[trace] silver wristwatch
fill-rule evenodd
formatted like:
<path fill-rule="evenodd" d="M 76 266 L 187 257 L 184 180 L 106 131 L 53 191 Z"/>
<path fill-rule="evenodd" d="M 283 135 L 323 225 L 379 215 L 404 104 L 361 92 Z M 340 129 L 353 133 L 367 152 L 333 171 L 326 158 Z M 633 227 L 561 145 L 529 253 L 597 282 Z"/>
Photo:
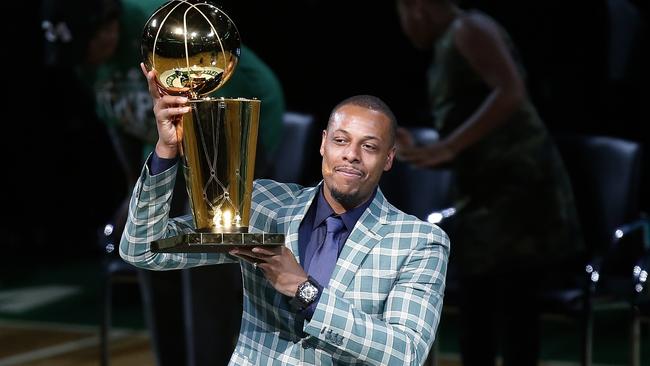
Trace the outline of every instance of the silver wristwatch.
<path fill-rule="evenodd" d="M 310 276 L 307 281 L 304 282 L 299 285 L 295 296 L 291 299 L 290 303 L 295 310 L 300 311 L 306 308 L 315 301 L 319 294 L 319 287 L 315 284 L 313 279 Z"/>

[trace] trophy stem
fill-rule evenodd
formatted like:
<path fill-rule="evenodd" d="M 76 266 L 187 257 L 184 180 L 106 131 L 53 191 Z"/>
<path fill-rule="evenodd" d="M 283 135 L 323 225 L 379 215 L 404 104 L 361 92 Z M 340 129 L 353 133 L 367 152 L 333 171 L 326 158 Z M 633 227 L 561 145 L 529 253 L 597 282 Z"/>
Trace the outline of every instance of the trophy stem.
<path fill-rule="evenodd" d="M 181 120 L 177 122 L 176 129 L 177 146 L 181 159 L 184 155 L 184 151 L 182 141 L 182 125 L 183 121 Z"/>
<path fill-rule="evenodd" d="M 260 100 L 250 99 L 207 99 L 191 99 L 192 113 L 184 114 L 182 122 L 182 138 L 184 170 L 195 226 L 199 232 L 242 232 L 249 222 L 258 129 Z"/>

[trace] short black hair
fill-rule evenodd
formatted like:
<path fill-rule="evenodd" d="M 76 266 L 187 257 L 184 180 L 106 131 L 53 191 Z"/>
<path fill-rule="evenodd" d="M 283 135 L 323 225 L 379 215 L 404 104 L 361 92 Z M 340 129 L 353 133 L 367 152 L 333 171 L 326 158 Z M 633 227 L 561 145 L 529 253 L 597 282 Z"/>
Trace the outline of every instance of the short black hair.
<path fill-rule="evenodd" d="M 348 105 L 353 105 L 379 112 L 387 117 L 390 122 L 390 129 L 391 145 L 395 143 L 397 126 L 397 121 L 395 116 L 389 106 L 378 97 L 371 95 L 356 95 L 345 99 L 337 104 L 332 110 L 328 122 L 328 127 L 335 113 L 342 107 Z"/>

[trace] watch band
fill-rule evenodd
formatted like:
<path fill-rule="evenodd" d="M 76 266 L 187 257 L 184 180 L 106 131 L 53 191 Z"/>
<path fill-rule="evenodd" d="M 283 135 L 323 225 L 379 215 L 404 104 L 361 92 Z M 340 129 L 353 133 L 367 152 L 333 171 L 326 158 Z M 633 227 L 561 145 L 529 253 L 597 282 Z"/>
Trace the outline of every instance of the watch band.
<path fill-rule="evenodd" d="M 293 310 L 297 312 L 302 311 L 318 299 L 320 294 L 322 290 L 322 286 L 314 279 L 310 275 L 307 280 L 299 285 L 295 295 L 289 302 Z M 315 291 L 315 295 L 309 299 L 305 298 L 301 295 L 303 291 L 307 286 L 312 286 L 315 288 L 311 291 Z"/>

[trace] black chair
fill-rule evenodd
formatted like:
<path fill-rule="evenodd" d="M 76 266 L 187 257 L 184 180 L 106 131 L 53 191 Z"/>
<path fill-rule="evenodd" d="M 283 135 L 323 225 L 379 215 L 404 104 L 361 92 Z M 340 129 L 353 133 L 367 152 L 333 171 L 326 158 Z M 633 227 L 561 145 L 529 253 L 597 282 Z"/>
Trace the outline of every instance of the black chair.
<path fill-rule="evenodd" d="M 102 366 L 109 366 L 110 347 L 109 343 L 112 320 L 113 300 L 112 294 L 114 285 L 120 283 L 128 283 L 137 285 L 138 281 L 137 269 L 132 265 L 122 260 L 118 253 L 119 243 L 123 227 L 124 213 L 129 201 L 124 201 L 122 206 L 118 209 L 112 220 L 98 230 L 98 244 L 102 252 L 104 252 L 101 265 L 102 301 L 102 317 L 100 327 L 100 361 Z"/>
<path fill-rule="evenodd" d="M 450 204 L 450 190 L 453 183 L 453 176 L 450 170 L 444 169 L 421 169 L 400 161 L 396 158 L 390 171 L 384 173 L 380 181 L 380 188 L 388 200 L 399 209 L 422 220 L 440 221 L 433 218 L 449 208 Z M 417 145 L 425 145 L 437 141 L 439 134 L 432 128 L 419 127 L 407 129 L 412 133 Z"/>
<path fill-rule="evenodd" d="M 594 311 L 606 309 L 628 309 L 631 292 L 624 284 L 631 282 L 631 270 L 634 259 L 639 257 L 639 240 L 630 240 L 641 227 L 636 220 L 640 219 L 639 199 L 641 156 L 640 146 L 633 142 L 611 137 L 587 136 L 556 136 L 555 140 L 570 177 L 586 247 L 586 255 L 568 266 L 561 284 L 556 287 L 548 286 L 540 295 L 541 313 L 559 313 L 580 321 L 581 343 L 581 365 L 588 366 L 592 365 L 592 346 L 594 327 Z"/>
<path fill-rule="evenodd" d="M 639 258 L 635 264 L 632 271 L 633 275 L 633 295 L 631 305 L 630 342 L 630 366 L 641 366 L 641 329 L 644 324 L 650 326 L 650 291 L 648 288 L 648 273 L 650 273 L 650 221 L 646 221 L 644 227 L 644 253 Z"/>
<path fill-rule="evenodd" d="M 315 116 L 308 114 L 289 111 L 284 113 L 283 120 L 282 141 L 274 155 L 274 161 L 271 169 L 270 178 L 280 182 L 305 184 L 307 179 L 306 172 L 307 163 L 316 138 Z"/>

